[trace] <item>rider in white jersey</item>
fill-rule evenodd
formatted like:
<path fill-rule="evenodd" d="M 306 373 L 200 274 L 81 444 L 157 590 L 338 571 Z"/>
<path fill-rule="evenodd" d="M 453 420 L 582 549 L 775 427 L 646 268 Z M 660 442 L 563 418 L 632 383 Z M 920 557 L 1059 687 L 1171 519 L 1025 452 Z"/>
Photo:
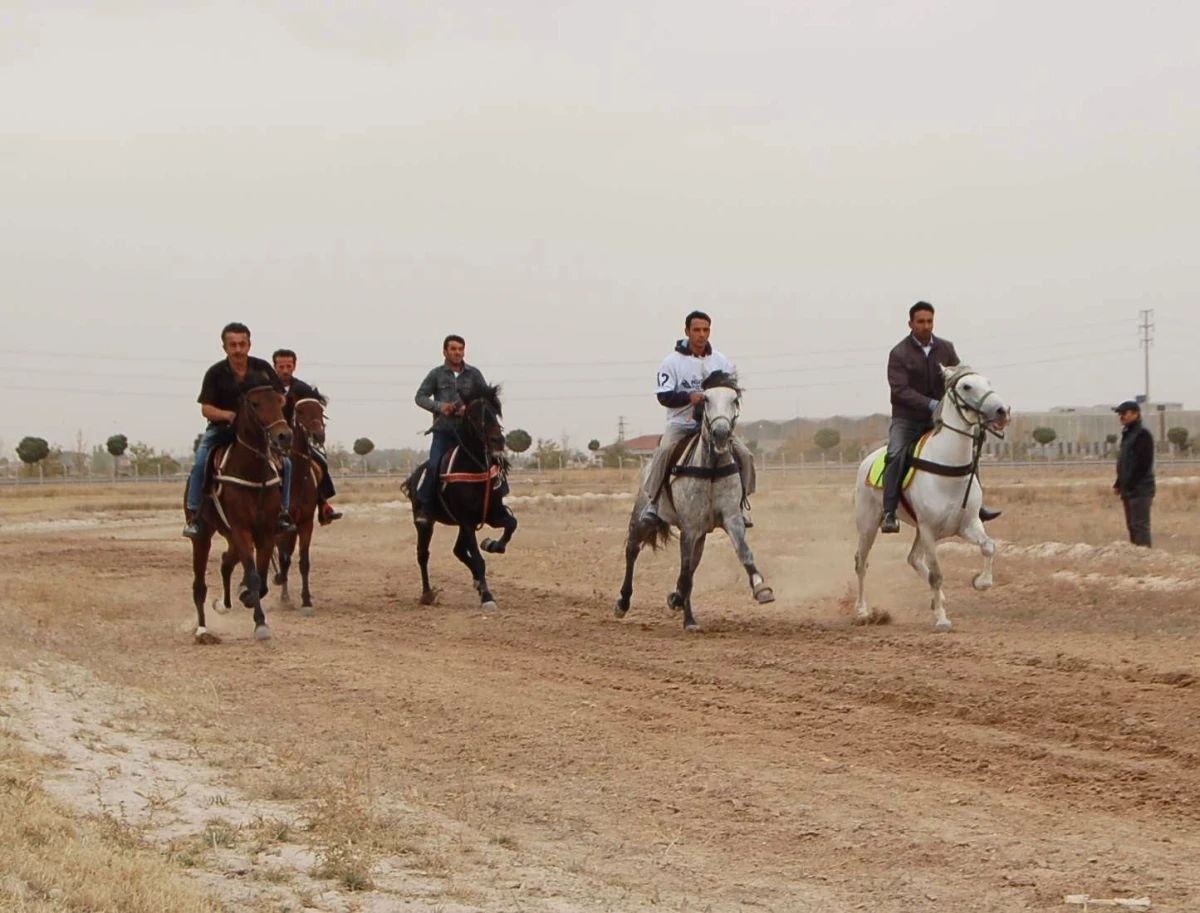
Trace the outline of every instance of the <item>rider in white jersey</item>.
<path fill-rule="evenodd" d="M 643 489 L 649 500 L 643 517 L 657 517 L 657 502 L 667 475 L 670 455 L 678 443 L 698 429 L 697 407 L 702 407 L 704 400 L 702 384 L 705 377 L 715 371 L 736 374 L 734 366 L 723 354 L 713 349 L 709 341 L 712 320 L 704 312 L 692 311 L 685 320 L 686 339 L 679 340 L 674 351 L 665 358 L 656 377 L 657 400 L 667 409 L 667 425 L 652 459 Z M 730 441 L 746 498 L 755 491 L 755 471 L 752 453 L 735 435 Z M 747 528 L 753 525 L 747 511 L 744 515 Z"/>

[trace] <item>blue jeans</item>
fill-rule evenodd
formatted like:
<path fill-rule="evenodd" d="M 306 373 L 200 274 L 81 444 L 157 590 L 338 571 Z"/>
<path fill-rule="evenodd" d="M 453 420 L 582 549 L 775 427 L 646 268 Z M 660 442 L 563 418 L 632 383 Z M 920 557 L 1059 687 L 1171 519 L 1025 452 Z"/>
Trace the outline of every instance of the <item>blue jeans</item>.
<path fill-rule="evenodd" d="M 417 493 L 418 509 L 431 510 L 434 506 L 441 461 L 445 454 L 454 448 L 458 442 L 457 436 L 454 432 L 446 431 L 433 431 L 431 440 L 428 467 Z"/>
<path fill-rule="evenodd" d="M 210 450 L 214 447 L 232 444 L 236 441 L 236 432 L 231 425 L 210 423 L 204 431 L 194 456 L 187 487 L 186 508 L 193 513 L 200 509 L 203 493 L 204 470 Z M 286 512 L 290 506 L 291 460 L 285 457 L 283 461 L 282 508 Z"/>

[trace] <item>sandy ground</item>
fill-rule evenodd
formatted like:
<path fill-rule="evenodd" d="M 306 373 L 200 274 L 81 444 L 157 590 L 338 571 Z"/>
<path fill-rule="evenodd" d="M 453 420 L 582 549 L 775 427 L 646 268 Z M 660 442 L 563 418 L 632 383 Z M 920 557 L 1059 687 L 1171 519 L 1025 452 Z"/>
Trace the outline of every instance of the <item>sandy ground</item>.
<path fill-rule="evenodd" d="M 871 602 L 892 612 L 891 626 L 852 627 L 852 498 L 845 479 L 768 478 L 757 500 L 751 545 L 779 601 L 756 606 L 726 539 L 714 536 L 699 574 L 695 603 L 704 634 L 687 636 L 664 602 L 678 568 L 675 548 L 642 558 L 629 616 L 613 619 L 631 482 L 588 477 L 557 485 L 517 487 L 520 528 L 510 552 L 488 561 L 499 613 L 483 613 L 443 529 L 433 543 L 439 605 L 422 608 L 407 509 L 383 483 L 345 494 L 349 519 L 318 533 L 314 553 L 315 618 L 304 618 L 267 596 L 273 641 L 256 643 L 247 610 L 208 617 L 224 644 L 193 645 L 189 545 L 180 536 L 172 495 L 4 493 L 0 506 L 2 726 L 54 761 L 46 787 L 81 815 L 117 816 L 200 881 L 227 909 L 609 911 L 670 910 L 973 911 L 1062 910 L 1064 894 L 1151 898 L 1154 910 L 1200 910 L 1200 691 L 1196 479 L 1166 483 L 1155 512 L 1159 548 L 1146 552 L 1121 543 L 1119 510 L 1101 477 L 1001 476 L 990 500 L 1007 510 L 991 530 L 1002 542 L 993 591 L 968 586 L 980 558 L 965 545 L 943 549 L 952 634 L 934 634 L 926 590 L 904 563 L 909 537 L 881 539 L 872 560 Z"/>

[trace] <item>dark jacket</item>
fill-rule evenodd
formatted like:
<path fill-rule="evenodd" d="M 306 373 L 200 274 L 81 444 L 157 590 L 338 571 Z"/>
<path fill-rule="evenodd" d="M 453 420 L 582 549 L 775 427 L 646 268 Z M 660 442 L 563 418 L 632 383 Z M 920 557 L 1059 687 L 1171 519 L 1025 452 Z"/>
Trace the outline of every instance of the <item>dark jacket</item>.
<path fill-rule="evenodd" d="M 460 373 L 457 377 L 448 365 L 444 363 L 430 371 L 419 387 L 415 397 L 416 405 L 434 414 L 431 431 L 455 431 L 461 428 L 462 418 L 442 414 L 440 410 L 443 403 L 461 403 L 474 390 L 481 390 L 487 386 L 486 381 L 478 369 L 464 362 Z"/>
<path fill-rule="evenodd" d="M 1153 466 L 1154 460 L 1154 443 L 1152 435 L 1140 419 L 1125 426 L 1122 432 L 1117 463 L 1117 476 L 1114 488 L 1118 490 L 1122 498 L 1139 498 L 1154 497 L 1156 490 L 1156 484 Z"/>
<path fill-rule="evenodd" d="M 930 421 L 932 414 L 929 401 L 941 399 L 945 394 L 944 379 L 940 370 L 944 366 L 957 366 L 961 362 L 951 341 L 934 336 L 930 352 L 927 356 L 911 334 L 898 343 L 889 354 L 887 373 L 891 394 L 892 417 L 922 422 Z"/>

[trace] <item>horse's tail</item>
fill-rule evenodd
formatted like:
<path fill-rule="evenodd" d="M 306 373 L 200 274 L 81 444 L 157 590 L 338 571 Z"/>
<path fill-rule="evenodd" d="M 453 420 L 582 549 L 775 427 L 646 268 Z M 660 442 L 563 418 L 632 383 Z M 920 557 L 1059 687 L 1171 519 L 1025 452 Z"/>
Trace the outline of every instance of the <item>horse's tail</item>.
<path fill-rule="evenodd" d="M 417 486 L 417 482 L 422 470 L 422 466 L 420 466 L 401 483 L 400 490 L 410 501 L 415 503 L 415 498 Z"/>
<path fill-rule="evenodd" d="M 654 552 L 671 542 L 673 534 L 672 526 L 659 518 L 654 518 L 653 524 L 646 521 L 635 518 L 630 523 L 628 534 L 628 541 L 637 542 L 643 545 L 649 545 Z"/>

